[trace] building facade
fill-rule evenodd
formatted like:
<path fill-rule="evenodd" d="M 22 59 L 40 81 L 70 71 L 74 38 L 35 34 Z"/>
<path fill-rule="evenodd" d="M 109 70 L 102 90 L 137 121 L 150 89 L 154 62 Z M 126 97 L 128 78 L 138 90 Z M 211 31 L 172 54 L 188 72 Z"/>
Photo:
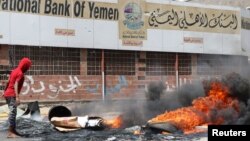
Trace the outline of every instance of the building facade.
<path fill-rule="evenodd" d="M 220 77 L 224 74 L 232 72 L 243 72 L 244 68 L 248 66 L 248 58 L 250 51 L 249 41 L 250 29 L 250 13 L 239 8 L 197 4 L 172 2 L 164 0 L 108 0 L 104 2 L 100 0 L 0 0 L 0 52 L 1 90 L 4 87 L 9 70 L 17 66 L 19 60 L 23 57 L 28 57 L 33 61 L 32 68 L 27 72 L 24 85 L 21 94 L 22 99 L 27 102 L 37 100 L 46 102 L 65 101 L 80 101 L 113 99 L 144 98 L 144 93 L 149 83 L 155 81 L 162 81 L 166 86 L 166 91 L 172 91 L 185 84 L 192 83 L 196 80 L 208 79 L 212 77 Z"/>

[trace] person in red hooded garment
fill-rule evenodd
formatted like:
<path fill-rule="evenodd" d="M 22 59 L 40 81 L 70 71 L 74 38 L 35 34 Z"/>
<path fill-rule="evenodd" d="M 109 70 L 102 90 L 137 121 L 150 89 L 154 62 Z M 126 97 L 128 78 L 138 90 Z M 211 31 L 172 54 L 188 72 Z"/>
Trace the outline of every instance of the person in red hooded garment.
<path fill-rule="evenodd" d="M 16 121 L 17 107 L 20 103 L 20 99 L 19 97 L 21 89 L 22 89 L 25 77 L 24 76 L 25 72 L 27 72 L 31 66 L 32 63 L 30 59 L 25 57 L 21 59 L 17 68 L 13 69 L 10 74 L 9 79 L 5 88 L 4 93 L 4 97 L 6 100 L 7 105 L 8 103 L 9 111 L 8 119 L 9 125 L 8 133 L 7 137 L 10 138 L 14 138 L 20 136 L 20 135 L 16 130 Z"/>

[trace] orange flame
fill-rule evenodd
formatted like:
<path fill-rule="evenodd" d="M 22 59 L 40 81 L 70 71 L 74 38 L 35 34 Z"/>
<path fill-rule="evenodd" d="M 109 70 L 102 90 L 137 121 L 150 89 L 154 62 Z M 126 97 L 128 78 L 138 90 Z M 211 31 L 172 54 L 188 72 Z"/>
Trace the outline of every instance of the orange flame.
<path fill-rule="evenodd" d="M 104 121 L 105 125 L 111 128 L 120 128 L 121 127 L 123 123 L 122 116 L 121 115 L 113 119 L 107 119 Z"/>
<path fill-rule="evenodd" d="M 192 131 L 195 127 L 199 125 L 217 124 L 221 124 L 225 121 L 224 120 L 222 116 L 217 116 L 214 120 L 211 116 L 213 113 L 214 109 L 219 110 L 225 109 L 231 107 L 236 111 L 239 112 L 239 105 L 238 101 L 230 97 L 229 96 L 229 91 L 227 87 L 218 82 L 215 82 L 211 84 L 211 89 L 206 97 L 201 97 L 196 99 L 192 102 L 193 106 L 186 107 L 182 108 L 172 111 L 163 113 L 148 121 L 148 122 L 152 123 L 165 122 L 169 122 L 173 124 L 186 133 Z"/>

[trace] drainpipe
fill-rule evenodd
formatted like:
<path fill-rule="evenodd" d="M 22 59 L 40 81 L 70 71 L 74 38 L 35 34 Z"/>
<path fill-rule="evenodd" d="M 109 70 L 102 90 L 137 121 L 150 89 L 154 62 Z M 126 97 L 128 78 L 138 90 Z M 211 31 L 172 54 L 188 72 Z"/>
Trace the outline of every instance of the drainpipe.
<path fill-rule="evenodd" d="M 176 52 L 176 59 L 175 64 L 176 78 L 176 88 L 180 87 L 179 86 L 179 77 L 178 70 L 179 64 L 178 63 L 179 57 L 178 59 L 178 55 Z"/>
<path fill-rule="evenodd" d="M 105 79 L 104 66 L 104 50 L 102 50 L 102 55 L 101 64 L 102 78 L 102 100 L 105 101 Z"/>

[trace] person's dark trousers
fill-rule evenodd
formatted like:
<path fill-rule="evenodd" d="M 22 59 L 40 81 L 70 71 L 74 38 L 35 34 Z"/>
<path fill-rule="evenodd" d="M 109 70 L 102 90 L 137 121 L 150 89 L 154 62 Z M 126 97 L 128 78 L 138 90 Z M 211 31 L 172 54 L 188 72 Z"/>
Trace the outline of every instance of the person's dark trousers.
<path fill-rule="evenodd" d="M 9 112 L 8 123 L 9 121 L 9 126 L 7 138 L 14 138 L 22 136 L 16 131 L 16 119 L 17 111 L 16 98 L 14 97 L 7 97 L 6 100 L 7 105 L 8 103 Z"/>
<path fill-rule="evenodd" d="M 8 118 L 9 126 L 15 129 L 16 127 L 16 119 L 17 111 L 16 98 L 14 97 L 6 97 L 5 100 L 6 98 L 6 102 L 7 104 L 9 109 L 9 113 Z"/>

